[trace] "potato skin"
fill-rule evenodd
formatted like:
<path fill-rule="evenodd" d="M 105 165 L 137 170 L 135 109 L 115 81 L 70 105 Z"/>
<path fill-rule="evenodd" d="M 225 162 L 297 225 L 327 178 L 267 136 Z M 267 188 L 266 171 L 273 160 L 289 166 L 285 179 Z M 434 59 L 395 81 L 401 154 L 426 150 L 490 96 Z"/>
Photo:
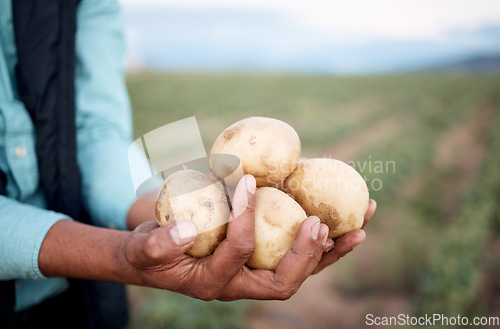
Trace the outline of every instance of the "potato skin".
<path fill-rule="evenodd" d="M 235 123 L 227 128 L 218 136 L 211 149 L 211 154 L 231 154 L 239 158 L 244 173 L 253 175 L 256 179 L 258 187 L 267 186 L 276 187 L 281 184 L 284 180 L 296 167 L 301 154 L 301 146 L 299 136 L 291 126 L 284 122 L 276 119 L 264 117 L 250 117 Z M 232 172 L 225 162 L 223 157 L 211 157 L 210 165 L 213 173 L 222 180 Z"/>
<path fill-rule="evenodd" d="M 318 158 L 301 161 L 296 169 L 285 181 L 283 185 L 283 190 L 294 198 L 302 207 L 309 216 L 313 215 L 319 217 L 329 228 L 329 238 L 335 238 L 353 230 L 361 228 L 364 220 L 364 215 L 368 209 L 369 197 L 368 189 L 364 180 L 356 170 L 344 162 L 334 159 Z"/>
<path fill-rule="evenodd" d="M 256 269 L 274 270 L 283 257 L 292 247 L 301 223 L 307 218 L 306 214 L 299 204 L 286 194 L 278 189 L 270 187 L 262 187 L 257 189 L 256 194 L 255 219 L 255 250 L 246 264 L 250 267 Z"/>
<path fill-rule="evenodd" d="M 224 193 L 221 189 L 202 173 L 194 170 L 187 169 L 172 173 L 165 181 L 160 191 L 155 209 L 157 220 L 160 226 L 168 225 L 179 221 L 190 220 L 196 225 L 198 233 L 194 243 L 186 253 L 194 257 L 203 257 L 212 253 L 220 242 L 225 238 L 227 223 L 229 219 L 229 209 L 226 197 Z"/>

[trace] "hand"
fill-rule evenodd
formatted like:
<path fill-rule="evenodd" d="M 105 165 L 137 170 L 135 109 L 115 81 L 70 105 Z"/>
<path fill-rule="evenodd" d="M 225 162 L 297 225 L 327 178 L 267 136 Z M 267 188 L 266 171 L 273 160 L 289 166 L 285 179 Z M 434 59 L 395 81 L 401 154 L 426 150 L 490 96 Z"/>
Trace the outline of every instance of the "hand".
<path fill-rule="evenodd" d="M 61 220 L 54 224 L 47 233 L 42 243 L 38 258 L 38 264 L 41 271 L 46 277 L 64 277 L 117 282 L 161 288 L 179 292 L 189 296 L 207 300 L 218 299 L 222 300 L 249 299 L 288 299 L 293 295 L 308 276 L 335 262 L 363 240 L 366 234 L 361 230 L 351 232 L 335 240 L 335 246 L 332 250 L 334 242 L 327 238 L 328 226 L 319 223 L 318 217 L 309 217 L 301 224 L 292 249 L 284 257 L 275 271 L 252 270 L 244 266 L 254 249 L 254 229 L 255 179 L 247 174 L 240 182 L 233 198 L 233 220 L 229 223 L 227 236 L 211 256 L 199 259 L 191 258 L 185 254 L 195 240 L 195 226 L 189 222 L 160 228 L 155 221 L 144 223 L 131 233 L 124 231 L 96 227 L 70 220 Z M 375 210 L 375 203 L 372 199 L 365 218 L 365 225 Z M 183 238 L 181 232 L 192 232 L 191 237 Z"/>
<path fill-rule="evenodd" d="M 138 284 L 174 291 L 203 300 L 270 299 L 284 300 L 290 298 L 305 280 L 317 267 L 322 257 L 324 244 L 327 240 L 328 230 L 327 226 L 320 223 L 318 217 L 309 217 L 301 225 L 293 247 L 284 257 L 275 271 L 259 270 L 252 270 L 244 266 L 254 249 L 254 234 L 255 178 L 246 174 L 237 186 L 233 200 L 233 220 L 229 222 L 227 235 L 212 255 L 198 259 L 189 256 L 184 253 L 191 247 L 195 238 L 195 226 L 189 222 L 183 222 L 159 228 L 155 222 L 149 222 L 141 225 L 123 242 L 121 258 L 136 273 Z M 187 234 L 192 233 L 190 237 L 180 239 Z"/>
<path fill-rule="evenodd" d="M 334 263 L 354 249 L 359 244 L 366 238 L 366 234 L 363 230 L 376 210 L 377 204 L 373 199 L 370 199 L 368 208 L 364 218 L 364 222 L 361 229 L 347 233 L 335 240 L 328 239 L 325 244 L 325 251 L 317 267 L 313 272 L 313 274 L 317 273 L 326 267 Z"/>

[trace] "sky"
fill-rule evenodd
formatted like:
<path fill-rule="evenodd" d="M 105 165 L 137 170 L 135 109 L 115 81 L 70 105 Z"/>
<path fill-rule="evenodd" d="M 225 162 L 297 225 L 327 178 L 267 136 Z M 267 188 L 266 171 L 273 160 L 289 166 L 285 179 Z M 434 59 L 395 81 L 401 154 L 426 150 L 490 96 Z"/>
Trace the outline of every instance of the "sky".
<path fill-rule="evenodd" d="M 144 66 L 170 70 L 251 70 L 274 71 L 306 71 L 330 73 L 366 73 L 381 72 L 422 67 L 477 55 L 500 54 L 500 3 L 496 0 L 412 0 L 345 1 L 311 0 L 238 0 L 120 0 L 124 11 L 125 33 L 127 44 L 127 62 L 130 67 Z"/>

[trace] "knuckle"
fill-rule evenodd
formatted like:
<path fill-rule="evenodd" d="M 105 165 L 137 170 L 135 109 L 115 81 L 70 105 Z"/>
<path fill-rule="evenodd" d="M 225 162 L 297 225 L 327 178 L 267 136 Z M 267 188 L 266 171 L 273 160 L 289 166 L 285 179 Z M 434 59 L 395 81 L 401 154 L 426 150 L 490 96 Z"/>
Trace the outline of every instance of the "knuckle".
<path fill-rule="evenodd" d="M 253 253 L 255 249 L 255 244 L 253 239 L 239 239 L 234 237 L 230 237 L 231 251 L 234 254 L 243 258 L 247 258 L 251 256 Z"/>
<path fill-rule="evenodd" d="M 311 260 L 314 259 L 317 253 L 316 250 L 310 250 L 306 252 L 305 255 L 306 258 Z"/>
<path fill-rule="evenodd" d="M 302 250 L 301 250 L 295 246 L 294 247 L 292 250 L 294 253 L 301 257 L 311 260 L 315 257 L 316 253 L 316 248 L 309 248 L 305 250 L 303 250 L 305 248 L 301 248 Z"/>
<path fill-rule="evenodd" d="M 246 258 L 250 257 L 253 253 L 255 249 L 255 244 L 251 241 L 240 241 L 240 242 L 234 245 L 234 251 L 239 255 Z"/>
<path fill-rule="evenodd" d="M 147 237 L 144 243 L 143 250 L 144 254 L 149 258 L 151 259 L 155 259 L 159 257 L 157 245 L 157 240 L 154 235 L 150 235 L 152 236 Z"/>

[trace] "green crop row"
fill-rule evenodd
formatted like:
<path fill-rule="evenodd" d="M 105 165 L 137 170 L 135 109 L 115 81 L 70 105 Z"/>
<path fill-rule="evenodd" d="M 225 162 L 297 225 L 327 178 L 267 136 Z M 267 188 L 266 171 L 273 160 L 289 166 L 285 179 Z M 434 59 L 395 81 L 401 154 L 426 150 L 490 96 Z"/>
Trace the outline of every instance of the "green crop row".
<path fill-rule="evenodd" d="M 425 115 L 427 108 L 419 108 L 418 113 L 426 119 L 419 118 L 416 125 L 372 149 L 368 150 L 354 162 L 354 166 L 365 178 L 370 191 L 370 197 L 376 200 L 380 208 L 374 221 L 367 229 L 372 230 L 389 224 L 392 234 L 384 239 L 383 253 L 379 256 L 371 271 L 359 271 L 352 267 L 368 266 L 354 263 L 355 259 L 345 260 L 349 264 L 342 270 L 354 272 L 338 278 L 336 286 L 347 292 L 365 293 L 382 288 L 393 291 L 404 291 L 413 288 L 415 280 L 429 250 L 427 246 L 429 240 L 433 239 L 439 222 L 437 214 L 433 213 L 426 216 L 414 210 L 422 211 L 420 203 L 424 203 L 439 206 L 439 195 L 435 195 L 441 185 L 438 174 L 431 164 L 437 142 L 446 130 L 452 128 L 456 123 L 473 115 L 483 100 L 479 101 L 474 97 L 465 95 L 452 101 L 447 108 L 435 113 L 434 117 Z M 402 188 L 412 183 L 408 179 L 414 179 L 415 174 L 422 176 L 418 178 L 425 182 L 425 193 L 406 200 L 400 196 Z M 446 122 L 447 125 L 429 124 L 430 120 Z M 380 218 L 381 212 L 394 218 Z M 441 117 L 448 117 L 447 122 Z M 425 120 L 426 124 L 421 123 Z"/>
<path fill-rule="evenodd" d="M 424 267 L 426 269 L 419 281 L 418 288 L 418 299 L 416 309 L 419 314 L 443 314 L 447 316 L 454 316 L 474 313 L 482 310 L 474 308 L 481 279 L 480 275 L 485 259 L 485 244 L 490 236 L 494 220 L 497 215 L 500 180 L 500 152 L 500 113 L 497 106 L 494 121 L 491 126 L 488 143 L 488 153 L 478 178 L 461 203 L 459 215 L 444 229 L 427 262 Z"/>
<path fill-rule="evenodd" d="M 449 117 L 453 120 L 455 113 L 448 111 L 450 104 L 456 102 L 457 97 L 480 97 L 485 90 L 495 88 L 495 79 L 487 77 L 462 76 L 414 75 L 357 77 L 305 76 L 280 75 L 159 74 L 143 74 L 129 77 L 128 85 L 134 112 L 135 137 L 139 136 L 162 125 L 191 116 L 196 116 L 204 139 L 210 144 L 220 132 L 231 123 L 248 116 L 262 115 L 284 120 L 293 126 L 301 136 L 305 150 L 325 146 L 348 135 L 353 135 L 374 122 L 394 114 L 409 113 L 408 118 L 412 117 L 411 111 L 420 116 L 426 111 L 428 116 L 439 115 L 443 112 L 449 113 Z"/>
<path fill-rule="evenodd" d="M 458 97 L 441 109 L 423 107 L 416 109 L 413 118 L 417 123 L 375 148 L 368 150 L 353 163 L 355 167 L 367 180 L 368 185 L 371 190 L 371 196 L 379 201 L 383 202 L 398 192 L 400 187 L 413 172 L 425 167 L 434 153 L 437 141 L 444 132 L 458 122 L 465 119 L 472 114 L 484 103 L 485 93 L 469 93 Z"/>
<path fill-rule="evenodd" d="M 419 107 L 415 114 L 416 124 L 373 149 L 368 150 L 353 163 L 367 180 L 371 198 L 377 200 L 379 207 L 375 221 L 368 227 L 368 231 L 380 229 L 390 232 L 388 236 L 384 237 L 383 251 L 371 265 L 363 264 L 356 264 L 356 259 L 345 260 L 348 264 L 341 269 L 350 273 L 336 279 L 336 286 L 349 293 L 365 293 L 382 289 L 397 292 L 414 292 L 416 288 L 415 283 L 434 248 L 433 244 L 435 240 L 439 240 L 439 233 L 446 220 L 441 213 L 443 189 L 447 180 L 453 180 L 453 171 L 447 168 L 439 170 L 431 161 L 436 153 L 436 146 L 441 137 L 449 130 L 466 120 L 475 119 L 476 114 L 486 103 L 491 94 L 491 90 L 474 90 L 463 95 L 458 95 L 439 111 L 431 107 Z M 414 189 L 413 195 L 401 196 L 402 189 Z M 358 271 L 368 266 L 373 268 L 369 271 Z M 373 164 L 370 170 L 369 163 Z"/>

